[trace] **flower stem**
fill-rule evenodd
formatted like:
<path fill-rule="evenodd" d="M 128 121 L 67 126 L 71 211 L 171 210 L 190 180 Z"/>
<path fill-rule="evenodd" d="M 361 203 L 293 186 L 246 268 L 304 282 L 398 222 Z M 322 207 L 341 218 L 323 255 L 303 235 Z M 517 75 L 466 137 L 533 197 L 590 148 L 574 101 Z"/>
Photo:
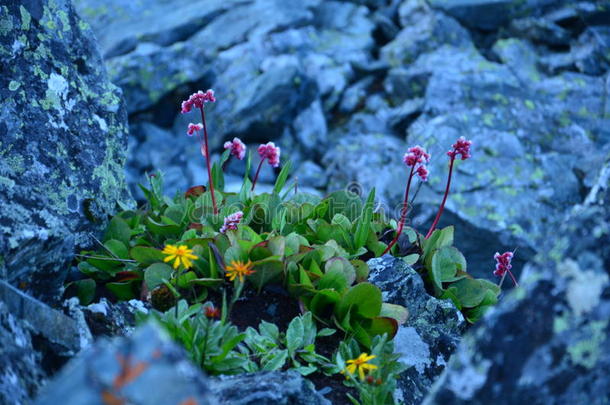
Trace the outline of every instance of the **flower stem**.
<path fill-rule="evenodd" d="M 396 235 L 387 247 L 382 254 L 383 255 L 389 252 L 392 247 L 396 244 L 403 229 L 406 218 L 408 212 L 409 198 L 410 187 L 414 173 L 415 166 L 412 166 L 410 172 L 406 188 L 405 193 L 403 204 L 401 211 L 401 215 L 397 229 Z"/>
<path fill-rule="evenodd" d="M 425 237 L 425 240 L 429 238 L 435 229 L 442 215 L 446 201 L 448 197 L 452 176 L 452 174 L 455 158 L 453 155 L 450 159 L 449 171 L 444 196 L 435 219 Z"/>
<path fill-rule="evenodd" d="M 255 186 L 257 182 L 257 180 L 265 158 L 262 158 L 258 166 L 253 182 L 251 189 L 251 191 L 254 191 Z"/>
<path fill-rule="evenodd" d="M 213 181 L 211 172 L 210 157 L 208 143 L 208 136 L 206 123 L 204 109 L 202 105 L 200 108 L 204 133 L 205 156 L 208 175 L 210 190 L 212 200 L 213 208 L 214 215 L 218 214 L 218 210 L 216 202 Z"/>

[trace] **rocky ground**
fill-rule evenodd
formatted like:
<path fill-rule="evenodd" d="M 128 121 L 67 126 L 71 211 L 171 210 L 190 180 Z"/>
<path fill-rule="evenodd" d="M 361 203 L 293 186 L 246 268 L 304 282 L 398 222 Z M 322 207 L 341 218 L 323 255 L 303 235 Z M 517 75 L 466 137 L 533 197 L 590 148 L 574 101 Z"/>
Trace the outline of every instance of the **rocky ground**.
<path fill-rule="evenodd" d="M 444 152 L 459 135 L 474 140 L 473 158 L 459 165 L 443 223 L 456 225 L 456 244 L 465 254 L 472 274 L 492 279 L 493 252 L 518 248 L 514 265 L 523 287 L 503 297 L 498 307 L 462 338 L 465 322 L 449 303 L 429 297 L 414 270 L 386 258 L 371 260 L 372 278 L 394 302 L 408 306 L 412 316 L 396 337 L 405 363 L 412 367 L 401 376 L 399 396 L 407 403 L 608 403 L 610 399 L 606 369 L 610 366 L 608 253 L 610 168 L 610 2 L 553 0 L 371 0 L 349 1 L 221 0 L 91 1 L 8 1 L 0 5 L 0 347 L 0 403 L 27 403 L 41 391 L 38 403 L 92 403 L 120 371 L 117 365 L 104 369 L 119 352 L 147 363 L 158 348 L 162 357 L 143 386 L 166 387 L 154 400 L 164 403 L 179 389 L 185 400 L 193 396 L 201 403 L 326 403 L 298 374 L 238 376 L 236 381 L 209 379 L 187 364 L 181 354 L 152 329 L 96 344 L 60 372 L 54 383 L 40 389 L 74 353 L 90 345 L 93 336 L 124 334 L 133 322 L 137 301 L 116 306 L 103 302 L 85 308 L 59 299 L 75 251 L 93 241 L 118 202 L 126 207 L 141 197 L 136 186 L 152 170 L 164 171 L 169 194 L 207 181 L 197 146 L 184 133 L 188 121 L 175 106 L 195 89 L 215 88 L 218 100 L 208 114 L 213 149 L 219 153 L 223 142 L 237 136 L 250 145 L 273 139 L 292 160 L 299 185 L 323 192 L 348 186 L 366 193 L 372 186 L 390 214 L 399 205 L 406 174 L 400 158 L 409 145 L 424 144 L 433 155 L 430 180 L 418 193 L 411 225 L 425 230 L 442 195 L 446 166 Z M 137 403 L 153 402 L 134 386 L 128 399 Z M 252 395 L 240 396 L 233 387 L 246 383 Z M 270 182 L 276 174 L 266 167 L 261 180 Z M 244 167 L 229 166 L 237 181 Z"/>

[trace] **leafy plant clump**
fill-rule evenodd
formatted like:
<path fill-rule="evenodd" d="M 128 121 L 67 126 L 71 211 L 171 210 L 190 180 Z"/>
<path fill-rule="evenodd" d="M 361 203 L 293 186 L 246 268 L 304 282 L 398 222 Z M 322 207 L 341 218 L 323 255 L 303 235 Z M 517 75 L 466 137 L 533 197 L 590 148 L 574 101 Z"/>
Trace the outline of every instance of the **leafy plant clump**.
<path fill-rule="evenodd" d="M 348 191 L 338 191 L 322 197 L 297 191 L 296 183 L 288 185 L 291 163 L 284 163 L 270 192 L 254 193 L 258 177 L 265 162 L 274 168 L 280 167 L 280 148 L 269 142 L 258 147 L 259 163 L 251 181 L 253 155 L 238 138 L 224 144 L 225 150 L 218 162 L 211 163 L 204 105 L 215 101 L 214 93 L 210 90 L 194 94 L 182 104 L 182 113 L 200 110 L 202 123 L 188 125 L 187 135 L 198 137 L 209 180 L 207 185 L 196 186 L 171 198 L 162 194 L 162 174 L 150 175 L 148 187 L 141 186 L 147 202 L 136 210 L 125 209 L 113 216 L 97 250 L 80 252 L 78 266 L 83 279 L 71 282 L 70 288 L 85 305 L 103 296 L 116 300 L 142 299 L 149 302 L 154 309 L 150 315 L 187 349 L 191 359 L 210 374 L 230 374 L 246 372 L 294 369 L 305 375 L 320 373 L 330 377 L 342 374 L 346 385 L 353 387 L 359 398 L 351 397 L 353 403 L 376 404 L 392 403 L 396 377 L 403 369 L 393 351 L 392 338 L 409 315 L 405 307 L 384 302 L 379 288 L 368 282 L 369 269 L 366 260 L 389 252 L 420 268 L 422 276 L 437 297 L 451 299 L 471 323 L 475 322 L 497 299 L 500 289 L 494 283 L 469 277 L 463 255 L 453 245 L 453 228 L 435 229 L 446 199 L 446 194 L 433 226 L 425 237 L 404 225 L 408 210 L 408 194 L 413 177 L 427 178 L 426 164 L 430 157 L 419 147 L 410 149 L 404 161 L 411 168 L 400 222 L 390 221 L 374 209 L 376 190 L 372 189 L 366 200 Z M 290 321 L 285 331 L 272 323 L 264 321 L 241 330 L 231 323 L 233 308 L 247 288 L 259 293 L 272 287 L 289 294 L 301 307 L 301 314 Z M 224 169 L 232 159 L 246 159 L 246 168 L 240 192 L 225 192 Z M 333 353 L 319 354 L 315 349 L 319 339 L 333 339 Z M 397 243 L 404 231 L 412 246 L 405 252 Z M 451 157 L 451 166 L 458 153 L 469 155 L 462 142 Z M 396 230 L 394 238 L 386 245 L 383 235 Z"/>

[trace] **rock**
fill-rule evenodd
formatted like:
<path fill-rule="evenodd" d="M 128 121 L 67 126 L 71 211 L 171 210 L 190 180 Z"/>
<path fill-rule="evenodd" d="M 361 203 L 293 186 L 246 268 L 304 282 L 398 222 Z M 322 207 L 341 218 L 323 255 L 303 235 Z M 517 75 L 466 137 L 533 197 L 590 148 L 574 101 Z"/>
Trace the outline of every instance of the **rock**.
<path fill-rule="evenodd" d="M 304 161 L 298 168 L 294 173 L 294 177 L 298 180 L 299 187 L 303 186 L 307 187 L 311 187 L 320 189 L 325 188 L 327 179 L 326 179 L 324 170 L 318 165 L 311 161 Z"/>
<path fill-rule="evenodd" d="M 322 159 L 322 163 L 326 168 L 326 175 L 328 179 L 328 190 L 333 191 L 346 188 L 366 197 L 370 190 L 375 186 L 378 198 L 390 212 L 399 212 L 400 208 L 397 202 L 404 191 L 395 185 L 402 184 L 405 175 L 400 160 L 406 149 L 405 143 L 391 136 L 378 134 L 379 135 L 355 135 L 342 137 L 336 145 L 328 150 Z M 383 176 L 378 175 L 380 166 L 386 168 Z"/>
<path fill-rule="evenodd" d="M 492 231 L 496 236 L 481 247 L 479 242 L 470 243 L 470 235 L 463 238 L 456 237 L 457 245 L 467 256 L 484 253 L 490 259 L 499 248 L 510 250 L 519 247 L 519 256 L 527 260 L 550 229 L 546 226 L 563 213 L 563 208 L 583 201 L 583 191 L 592 186 L 595 170 L 601 164 L 608 149 L 603 123 L 604 87 L 603 79 L 568 72 L 555 77 L 546 77 L 535 69 L 535 58 L 521 42 L 506 41 L 498 44 L 507 52 L 499 52 L 507 65 L 488 62 L 473 48 L 467 50 L 445 47 L 421 57 L 408 69 L 414 74 L 430 74 L 425 97 L 424 113 L 410 126 L 408 133 L 409 144 L 421 144 L 431 152 L 430 179 L 422 188 L 416 200 L 421 206 L 421 216 L 412 219 L 416 223 L 430 223 L 443 194 L 447 173 L 445 153 L 460 135 L 473 140 L 473 157 L 466 162 L 458 161 L 446 210 L 480 230 Z M 476 276 L 490 277 L 489 266 L 494 263 L 489 259 L 483 262 L 469 261 Z M 457 221 L 456 229 L 465 225 Z M 444 63 L 450 57 L 452 64 Z"/>
<path fill-rule="evenodd" d="M 470 45 L 470 35 L 455 19 L 446 16 L 440 13 L 430 12 L 421 15 L 421 18 L 413 18 L 411 22 L 389 43 L 382 48 L 380 52 L 380 58 L 388 63 L 393 67 L 401 67 L 413 62 L 419 55 L 433 50 L 442 45 L 452 45 L 456 47 L 464 47 Z"/>
<path fill-rule="evenodd" d="M 514 2 L 511 0 L 430 0 L 431 7 L 437 8 L 458 19 L 463 24 L 470 27 L 479 29 L 488 30 L 496 29 L 505 24 L 510 20 L 514 7 Z"/>
<path fill-rule="evenodd" d="M 117 202 L 131 203 L 124 181 L 123 168 L 125 158 L 127 123 L 120 91 L 107 80 L 103 64 L 87 24 L 80 20 L 69 2 L 28 2 L 10 1 L 3 3 L 0 27 L 0 62 L 3 72 L 0 78 L 0 95 L 3 101 L 0 111 L 0 205 L 2 209 L 0 216 L 0 273 L 4 279 L 49 302 L 58 302 L 64 279 L 75 249 L 90 244 L 91 236 L 104 228 L 108 215 L 114 212 Z"/>
<path fill-rule="evenodd" d="M 85 325 L 80 325 L 74 320 L 60 312 L 48 306 L 44 303 L 23 293 L 4 281 L 0 280 L 0 302 L 3 302 L 13 317 L 27 322 L 36 332 L 50 357 L 55 358 L 60 365 L 87 345 L 90 334 Z"/>
<path fill-rule="evenodd" d="M 208 387 L 207 380 L 198 368 L 188 361 L 182 349 L 177 347 L 159 328 L 151 323 L 137 330 L 131 337 L 118 337 L 111 340 L 100 340 L 71 361 L 42 391 L 34 403 L 40 405 L 63 403 L 86 404 L 128 403 L 135 404 L 181 404 L 196 403 L 201 405 L 218 403 Z"/>
<path fill-rule="evenodd" d="M 395 398 L 407 404 L 419 404 L 435 380 L 443 371 L 447 362 L 457 346 L 466 327 L 465 319 L 450 301 L 436 299 L 427 293 L 420 275 L 400 259 L 387 256 L 367 261 L 370 268 L 369 280 L 380 288 L 385 302 L 406 306 L 409 311 L 409 317 L 406 324 L 400 327 L 394 339 L 396 349 L 401 355 L 400 361 L 411 367 L 401 374 L 398 381 L 399 395 Z"/>
<path fill-rule="evenodd" d="M 147 313 L 148 309 L 143 302 L 138 300 L 120 301 L 116 303 L 112 303 L 103 298 L 99 302 L 91 304 L 85 307 L 81 307 L 84 318 L 93 336 L 97 337 L 104 336 L 110 337 L 117 336 L 126 336 L 132 333 L 135 327 L 136 321 L 136 312 Z"/>
<path fill-rule="evenodd" d="M 349 86 L 344 92 L 339 107 L 339 111 L 345 114 L 352 113 L 359 108 L 363 107 L 366 99 L 370 96 L 370 88 L 376 80 L 374 76 L 368 76 Z"/>
<path fill-rule="evenodd" d="M 312 384 L 295 371 L 286 372 L 265 372 L 250 374 L 244 374 L 232 376 L 223 376 L 210 380 L 210 390 L 217 396 L 219 405 L 325 405 L 332 404 L 316 391 Z"/>
<path fill-rule="evenodd" d="M 600 173 L 599 179 L 583 204 L 575 207 L 547 240 L 541 253 L 529 266 L 521 280 L 521 287 L 503 298 L 497 307 L 486 315 L 481 325 L 465 336 L 442 376 L 436 383 L 424 403 L 464 404 L 515 403 L 530 402 L 544 404 L 582 403 L 599 404 L 607 403 L 610 398 L 607 371 L 610 366 L 610 284 L 608 274 L 610 267 L 610 253 L 606 247 L 610 241 L 610 164 L 609 160 Z"/>
<path fill-rule="evenodd" d="M 42 391 L 34 403 L 40 405 L 63 403 L 89 404 L 123 403 L 152 405 L 163 404 L 235 405 L 260 404 L 326 405 L 331 404 L 315 391 L 314 386 L 296 372 L 271 372 L 212 378 L 205 377 L 200 369 L 188 361 L 182 348 L 177 347 L 156 324 L 150 323 L 138 328 L 130 337 L 116 337 L 112 340 L 102 339 L 73 359 Z"/>
<path fill-rule="evenodd" d="M 4 303 L 0 300 L 0 362 L 2 366 L 0 370 L 0 404 L 19 404 L 28 403 L 45 381 L 46 375 L 42 368 L 42 355 L 34 349 L 32 336 L 35 332 L 32 327 L 12 315 Z"/>
<path fill-rule="evenodd" d="M 314 157 L 322 151 L 328 142 L 327 135 L 327 125 L 326 121 L 320 100 L 315 100 L 310 106 L 306 108 L 298 114 L 294 121 L 293 126 L 294 133 L 297 140 L 301 146 L 302 151 L 309 156 Z"/>

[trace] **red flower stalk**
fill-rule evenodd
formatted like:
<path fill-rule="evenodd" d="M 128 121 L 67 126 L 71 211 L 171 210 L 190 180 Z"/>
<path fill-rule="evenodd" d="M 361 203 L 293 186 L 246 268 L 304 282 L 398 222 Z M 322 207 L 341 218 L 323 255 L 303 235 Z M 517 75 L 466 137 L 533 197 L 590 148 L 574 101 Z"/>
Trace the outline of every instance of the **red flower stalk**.
<path fill-rule="evenodd" d="M 274 142 L 269 142 L 266 144 L 261 144 L 258 148 L 258 153 L 261 158 L 261 160 L 259 164 L 252 184 L 251 191 L 253 191 L 255 187 L 261 169 L 264 161 L 267 159 L 270 165 L 275 168 L 279 166 L 280 152 L 280 148 L 275 146 Z"/>
<path fill-rule="evenodd" d="M 204 104 L 208 102 L 214 102 L 216 101 L 213 90 L 210 89 L 205 92 L 199 91 L 191 95 L 188 100 L 183 101 L 181 107 L 181 113 L 187 113 L 191 111 L 193 107 L 200 109 L 202 120 L 202 124 L 189 124 L 187 134 L 191 135 L 195 132 L 199 133 L 199 132 L 203 126 L 204 137 L 203 142 L 201 145 L 201 151 L 206 161 L 210 190 L 213 206 L 213 210 L 214 214 L 218 214 L 218 208 L 216 202 L 213 181 L 212 177 L 208 143 L 208 136 L 204 110 Z"/>
<path fill-rule="evenodd" d="M 399 222 L 396 235 L 384 251 L 382 255 L 384 255 L 389 252 L 392 247 L 396 244 L 403 230 L 408 210 L 410 186 L 414 175 L 418 175 L 422 181 L 426 181 L 428 176 L 428 171 L 425 165 L 430 160 L 430 156 L 424 149 L 419 146 L 410 148 L 403 158 L 404 163 L 409 167 L 411 167 L 408 179 Z"/>
<path fill-rule="evenodd" d="M 499 284 L 501 286 L 507 273 L 509 274 L 512 280 L 516 287 L 519 287 L 516 279 L 510 270 L 512 266 L 511 262 L 514 255 L 515 254 L 509 251 L 502 254 L 498 252 L 495 253 L 494 258 L 496 261 L 496 267 L 493 273 L 497 276 L 502 278 Z"/>
<path fill-rule="evenodd" d="M 461 155 L 461 160 L 465 160 L 471 157 L 470 152 L 471 141 L 467 140 L 463 137 L 460 137 L 452 147 L 452 149 L 446 153 L 450 158 L 448 178 L 447 181 L 444 196 L 436 216 L 428 232 L 425 237 L 427 239 L 431 236 L 437 225 L 442 215 L 449 193 L 453 170 L 454 162 L 457 155 Z"/>

